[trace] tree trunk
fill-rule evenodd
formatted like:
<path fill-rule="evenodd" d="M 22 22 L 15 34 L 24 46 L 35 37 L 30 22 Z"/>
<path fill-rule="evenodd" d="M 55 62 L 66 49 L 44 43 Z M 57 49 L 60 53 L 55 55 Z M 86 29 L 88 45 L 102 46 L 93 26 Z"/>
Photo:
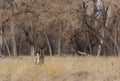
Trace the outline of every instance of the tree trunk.
<path fill-rule="evenodd" d="M 62 27 L 59 27 L 58 40 L 58 55 L 61 55 L 61 39 Z"/>
<path fill-rule="evenodd" d="M 34 56 L 35 54 L 35 48 L 33 44 L 30 44 L 30 52 L 31 56 Z"/>
<path fill-rule="evenodd" d="M 117 34 L 118 26 L 118 21 L 119 21 L 116 17 L 117 23 L 116 21 L 117 26 L 115 27 L 114 34 L 115 44 L 117 44 L 117 42 L 118 38 L 117 40 L 118 36 L 117 38 L 118 32 Z M 114 44 L 114 53 L 117 54 L 117 49 L 115 48 L 117 48 Z"/>
<path fill-rule="evenodd" d="M 50 56 L 54 55 L 52 53 L 52 49 L 50 43 L 48 36 L 46 32 L 44 32 L 45 37 L 47 41 L 48 46 L 50 55 Z"/>
<path fill-rule="evenodd" d="M 16 40 L 15 40 L 15 36 L 12 36 L 12 46 L 14 46 L 12 47 L 13 53 L 14 56 L 17 56 Z M 13 28 L 13 27 L 12 27 Z M 12 30 L 13 30 L 13 29 Z"/>
<path fill-rule="evenodd" d="M 13 56 L 17 56 L 17 50 L 15 36 L 15 27 L 14 16 L 14 12 L 13 5 L 14 1 L 11 0 L 10 3 L 10 7 L 11 5 L 10 10 L 10 20 L 11 32 L 11 36 L 12 44 L 12 48 Z"/>
<path fill-rule="evenodd" d="M 15 37 L 15 29 L 14 24 L 16 23 L 12 22 L 15 20 L 12 20 L 10 21 L 11 25 L 11 33 L 12 37 L 11 35 L 12 44 L 12 48 L 13 56 L 17 56 L 17 50 Z"/>
<path fill-rule="evenodd" d="M 118 25 L 119 21 L 118 23 L 119 19 L 117 18 L 116 17 L 117 23 L 116 21 L 117 26 L 115 28 L 114 41 L 115 41 L 114 52 L 116 55 L 118 52 L 119 57 L 120 55 L 120 49 L 118 43 L 117 42 L 118 38 L 117 34 L 118 36 L 118 29 L 119 31 L 118 27 L 120 27 Z"/>
<path fill-rule="evenodd" d="M 102 39 L 100 41 L 101 44 L 99 44 L 98 49 L 97 57 L 98 56 L 100 56 L 102 49 L 103 43 L 104 43 Z M 104 39 L 104 33 L 105 33 L 103 29 L 102 28 L 102 33 L 101 31 L 102 35 L 101 35 Z"/>
<path fill-rule="evenodd" d="M 3 39 L 3 34 L 2 36 L 3 33 L 1 29 L 0 32 L 0 55 L 2 55 L 2 51 L 1 53 L 2 49 Z"/>
<path fill-rule="evenodd" d="M 5 36 L 3 36 L 3 39 L 8 52 L 9 57 L 11 55 L 9 47 L 7 42 Z"/>
<path fill-rule="evenodd" d="M 30 39 L 29 37 L 30 41 L 30 48 L 31 56 L 34 56 L 35 54 L 35 47 L 34 44 L 35 46 L 34 39 L 34 31 L 33 27 L 34 29 L 32 20 L 29 19 L 32 19 L 28 16 L 27 15 L 28 22 L 30 25 L 31 30 L 30 31 Z M 32 41 L 32 45 L 31 43 Z"/>

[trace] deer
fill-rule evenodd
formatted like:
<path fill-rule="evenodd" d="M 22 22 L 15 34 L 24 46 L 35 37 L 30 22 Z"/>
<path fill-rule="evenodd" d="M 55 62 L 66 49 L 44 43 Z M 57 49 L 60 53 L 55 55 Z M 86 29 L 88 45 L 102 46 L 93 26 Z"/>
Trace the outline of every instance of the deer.
<path fill-rule="evenodd" d="M 45 49 L 42 50 L 41 48 L 38 52 L 37 50 L 36 57 L 35 63 L 37 64 L 41 64 L 39 65 L 44 64 L 45 56 Z"/>

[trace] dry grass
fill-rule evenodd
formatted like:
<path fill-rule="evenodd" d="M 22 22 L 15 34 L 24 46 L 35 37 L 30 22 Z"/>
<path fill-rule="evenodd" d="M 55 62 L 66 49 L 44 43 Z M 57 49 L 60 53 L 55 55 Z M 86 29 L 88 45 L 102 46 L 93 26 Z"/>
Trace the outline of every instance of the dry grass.
<path fill-rule="evenodd" d="M 0 59 L 0 81 L 120 81 L 120 58 L 118 57 L 107 57 L 109 58 L 101 57 L 98 58 L 94 57 L 69 57 L 71 56 L 65 57 L 46 57 L 45 64 L 41 65 L 35 65 L 33 61 L 33 58 L 35 57 L 25 57 L 21 56 L 16 58 L 11 57 L 3 59 Z"/>

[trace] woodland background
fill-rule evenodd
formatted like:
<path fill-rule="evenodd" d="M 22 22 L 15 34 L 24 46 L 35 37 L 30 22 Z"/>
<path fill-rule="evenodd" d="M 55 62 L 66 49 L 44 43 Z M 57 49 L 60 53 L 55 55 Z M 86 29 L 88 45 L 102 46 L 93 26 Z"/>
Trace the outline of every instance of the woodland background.
<path fill-rule="evenodd" d="M 49 55 L 60 55 L 67 54 L 80 53 L 80 52 L 96 56 L 104 55 L 108 55 L 113 56 L 120 55 L 120 23 L 119 25 L 120 17 L 120 5 L 119 7 L 120 1 L 118 0 L 0 0 L 0 50 L 1 48 L 0 54 L 3 55 L 11 55 L 15 56 L 20 55 L 34 55 L 38 50 L 42 49 L 46 49 L 46 54 Z"/>

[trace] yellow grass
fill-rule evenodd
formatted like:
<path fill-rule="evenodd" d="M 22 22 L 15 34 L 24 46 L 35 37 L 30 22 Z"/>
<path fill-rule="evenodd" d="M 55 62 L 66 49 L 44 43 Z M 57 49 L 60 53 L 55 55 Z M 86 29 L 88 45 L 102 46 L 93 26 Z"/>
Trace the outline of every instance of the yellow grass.
<path fill-rule="evenodd" d="M 75 56 L 75 57 L 70 56 L 64 57 L 46 57 L 45 59 L 45 63 L 42 65 L 38 65 L 34 64 L 34 57 L 29 57 L 22 56 L 15 58 L 11 57 L 3 59 L 0 59 L 0 81 L 120 81 L 120 58 L 118 57 L 99 57 L 79 57 Z"/>

